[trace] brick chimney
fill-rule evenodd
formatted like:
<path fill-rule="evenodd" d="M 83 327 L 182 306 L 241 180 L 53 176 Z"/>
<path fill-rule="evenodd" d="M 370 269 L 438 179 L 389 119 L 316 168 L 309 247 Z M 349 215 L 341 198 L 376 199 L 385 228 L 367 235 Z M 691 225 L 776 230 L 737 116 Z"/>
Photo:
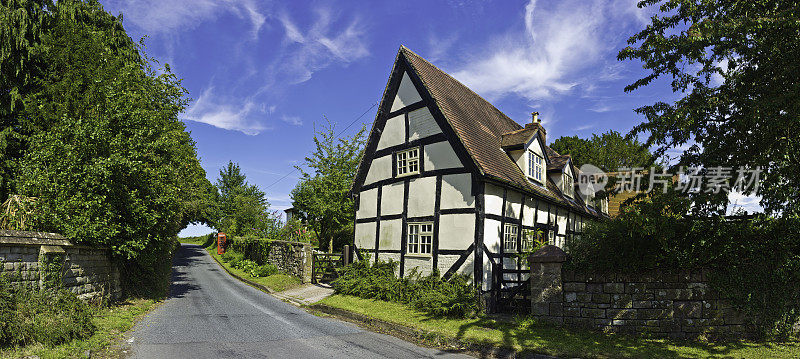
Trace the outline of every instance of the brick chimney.
<path fill-rule="evenodd" d="M 532 112 L 532 122 L 526 125 L 525 127 L 528 128 L 538 128 L 539 131 L 543 141 L 546 145 L 546 131 L 543 126 L 542 127 L 541 121 L 539 118 L 539 112 Z"/>

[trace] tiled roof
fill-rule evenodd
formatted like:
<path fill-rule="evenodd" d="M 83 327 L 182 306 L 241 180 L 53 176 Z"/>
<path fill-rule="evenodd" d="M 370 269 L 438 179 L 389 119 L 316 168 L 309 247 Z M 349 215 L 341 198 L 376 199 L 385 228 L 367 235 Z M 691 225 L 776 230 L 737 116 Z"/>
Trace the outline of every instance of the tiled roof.
<path fill-rule="evenodd" d="M 561 156 L 555 155 L 557 156 L 550 156 L 549 158 L 550 162 L 548 165 L 548 171 L 555 170 L 561 170 L 568 162 L 569 164 L 570 157 L 569 155 L 565 155 Z"/>
<path fill-rule="evenodd" d="M 593 211 L 585 206 L 577 195 L 575 200 L 564 197 L 553 182 L 548 179 L 546 188 L 530 182 L 522 171 L 502 148 L 507 144 L 512 145 L 524 140 L 528 141 L 538 127 L 530 126 L 526 129 L 511 119 L 483 98 L 461 83 L 407 48 L 403 46 L 400 51 L 432 97 L 436 105 L 454 130 L 469 154 L 484 176 L 509 184 L 515 187 L 591 215 L 596 215 Z M 560 157 L 555 151 L 545 146 L 548 157 Z"/>

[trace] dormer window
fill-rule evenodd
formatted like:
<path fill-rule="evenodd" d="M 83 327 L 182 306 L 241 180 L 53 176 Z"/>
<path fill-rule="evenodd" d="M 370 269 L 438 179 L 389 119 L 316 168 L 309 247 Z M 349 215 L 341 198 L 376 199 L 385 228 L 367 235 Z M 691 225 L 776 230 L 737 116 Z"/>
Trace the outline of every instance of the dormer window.
<path fill-rule="evenodd" d="M 537 181 L 541 183 L 543 182 L 544 174 L 544 161 L 543 157 L 537 154 L 530 149 L 528 152 L 528 177 L 532 178 Z"/>
<path fill-rule="evenodd" d="M 418 147 L 396 153 L 396 157 L 397 171 L 397 177 L 409 175 L 418 174 L 419 172 L 419 149 Z"/>
<path fill-rule="evenodd" d="M 574 196 L 574 186 L 573 179 L 568 173 L 564 173 L 562 176 L 561 187 L 562 192 L 567 196 L 571 198 Z"/>

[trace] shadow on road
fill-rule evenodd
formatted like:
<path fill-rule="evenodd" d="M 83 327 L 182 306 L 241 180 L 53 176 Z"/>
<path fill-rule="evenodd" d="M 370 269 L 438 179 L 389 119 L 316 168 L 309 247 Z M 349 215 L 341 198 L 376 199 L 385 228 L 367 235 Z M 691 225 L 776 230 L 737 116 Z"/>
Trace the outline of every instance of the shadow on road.
<path fill-rule="evenodd" d="M 175 254 L 173 260 L 172 279 L 169 298 L 180 298 L 192 291 L 200 288 L 196 285 L 191 283 L 188 273 L 188 268 L 195 264 L 205 255 L 203 247 L 195 245 L 187 245 L 183 244 Z"/>

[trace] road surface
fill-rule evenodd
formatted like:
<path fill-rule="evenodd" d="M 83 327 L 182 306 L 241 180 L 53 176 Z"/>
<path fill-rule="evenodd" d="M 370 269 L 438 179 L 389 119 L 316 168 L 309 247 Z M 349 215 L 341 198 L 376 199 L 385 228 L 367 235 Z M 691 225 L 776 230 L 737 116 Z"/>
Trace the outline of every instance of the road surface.
<path fill-rule="evenodd" d="M 467 358 L 467 356 L 417 346 L 396 338 L 363 330 L 349 323 L 315 316 L 240 282 L 228 275 L 200 246 L 184 244 L 176 254 L 173 265 L 173 280 L 169 299 L 138 323 L 131 335 L 133 358 L 414 358 L 425 357 L 448 358 Z"/>

